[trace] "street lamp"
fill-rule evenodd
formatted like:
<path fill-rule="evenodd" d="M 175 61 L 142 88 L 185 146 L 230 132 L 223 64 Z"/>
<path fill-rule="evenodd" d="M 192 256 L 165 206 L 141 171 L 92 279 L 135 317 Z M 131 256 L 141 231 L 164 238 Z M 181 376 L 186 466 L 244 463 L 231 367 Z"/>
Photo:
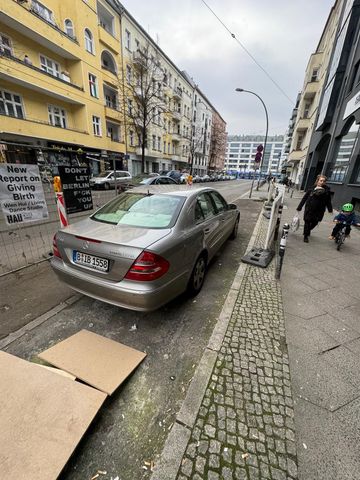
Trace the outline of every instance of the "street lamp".
<path fill-rule="evenodd" d="M 264 157 L 265 157 L 267 140 L 268 132 L 268 113 L 265 104 L 260 96 L 254 92 L 240 88 L 236 88 L 235 91 L 240 92 L 244 92 L 252 94 L 256 96 L 261 102 L 263 106 L 265 111 L 266 121 L 266 130 L 264 142 L 264 149 L 259 168 L 259 176 L 256 190 L 258 190 L 260 181 L 261 173 Z M 251 196 L 253 188 L 254 178 L 253 180 L 249 196 L 250 199 L 252 197 Z"/>

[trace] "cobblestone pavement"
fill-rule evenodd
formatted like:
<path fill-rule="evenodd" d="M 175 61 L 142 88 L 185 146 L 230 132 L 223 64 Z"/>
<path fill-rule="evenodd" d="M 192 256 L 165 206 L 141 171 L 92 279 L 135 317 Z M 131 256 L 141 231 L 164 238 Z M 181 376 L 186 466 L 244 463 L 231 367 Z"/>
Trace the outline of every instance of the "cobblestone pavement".
<path fill-rule="evenodd" d="M 280 285 L 274 278 L 274 261 L 268 268 L 264 269 L 250 265 L 246 266 L 233 311 L 195 422 L 175 480 L 204 480 L 261 479 L 284 480 L 297 478 L 297 463 L 293 404 L 290 380 L 289 362 L 285 336 L 284 318 Z M 268 221 L 262 218 L 254 246 L 263 245 Z"/>

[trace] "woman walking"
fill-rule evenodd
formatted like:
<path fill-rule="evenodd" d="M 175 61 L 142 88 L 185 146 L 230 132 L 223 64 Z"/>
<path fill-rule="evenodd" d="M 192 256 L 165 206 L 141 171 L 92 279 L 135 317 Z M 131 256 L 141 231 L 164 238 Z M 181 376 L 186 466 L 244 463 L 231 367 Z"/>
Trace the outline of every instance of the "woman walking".
<path fill-rule="evenodd" d="M 318 175 L 314 186 L 307 190 L 296 210 L 300 212 L 305 203 L 304 216 L 304 229 L 303 233 L 304 237 L 304 242 L 308 243 L 311 230 L 316 227 L 316 226 L 323 218 L 326 207 L 331 214 L 333 210 L 331 202 L 331 193 L 329 188 L 326 184 L 327 178 L 323 175 Z"/>

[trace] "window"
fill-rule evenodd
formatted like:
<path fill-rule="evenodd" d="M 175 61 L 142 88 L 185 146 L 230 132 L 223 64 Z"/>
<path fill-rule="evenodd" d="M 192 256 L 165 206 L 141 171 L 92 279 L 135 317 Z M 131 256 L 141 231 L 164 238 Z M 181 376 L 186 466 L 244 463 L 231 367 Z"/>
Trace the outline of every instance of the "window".
<path fill-rule="evenodd" d="M 104 86 L 104 91 L 105 105 L 110 108 L 114 109 L 118 109 L 118 96 L 116 91 L 106 86 Z"/>
<path fill-rule="evenodd" d="M 114 36 L 114 18 L 110 12 L 98 2 L 97 3 L 98 21 L 99 25 L 103 28 L 110 34 Z"/>
<path fill-rule="evenodd" d="M 96 136 L 101 136 L 101 121 L 100 117 L 96 116 L 93 115 L 92 118 L 93 130 L 93 134 Z"/>
<path fill-rule="evenodd" d="M 207 193 L 203 193 L 198 196 L 195 209 L 195 220 L 197 221 L 202 220 L 215 215 L 215 210 L 212 202 L 210 197 Z"/>
<path fill-rule="evenodd" d="M 166 141 L 163 141 L 163 153 L 166 154 Z"/>
<path fill-rule="evenodd" d="M 152 149 L 155 150 L 156 148 L 156 136 L 154 135 L 152 135 Z"/>
<path fill-rule="evenodd" d="M 157 139 L 157 150 L 160 151 L 161 151 L 161 137 L 158 136 Z"/>
<path fill-rule="evenodd" d="M 10 39 L 6 36 L 0 33 L 0 54 L 7 56 L 12 56 L 12 50 L 11 43 Z"/>
<path fill-rule="evenodd" d="M 63 128 L 67 128 L 66 117 L 66 111 L 60 107 L 52 105 L 48 105 L 48 109 L 49 123 L 54 126 Z"/>
<path fill-rule="evenodd" d="M 134 146 L 134 132 L 131 130 L 130 129 L 129 136 L 129 140 L 130 146 Z"/>
<path fill-rule="evenodd" d="M 128 114 L 131 115 L 133 114 L 133 103 L 131 99 L 129 99 L 127 100 L 128 106 Z"/>
<path fill-rule="evenodd" d="M 125 47 L 130 50 L 131 50 L 131 34 L 126 28 L 125 33 Z"/>
<path fill-rule="evenodd" d="M 112 56 L 109 52 L 105 51 L 103 51 L 101 56 L 101 60 L 102 68 L 103 68 L 113 73 L 114 74 L 116 74 L 116 65 L 114 60 Z"/>
<path fill-rule="evenodd" d="M 19 118 L 25 118 L 24 113 L 22 102 L 20 95 L 14 94 L 7 91 L 0 90 L 0 114 L 14 117 Z"/>
<path fill-rule="evenodd" d="M 60 77 L 60 69 L 59 64 L 52 60 L 42 55 L 40 55 L 40 66 L 42 70 L 54 76 L 59 77 Z"/>
<path fill-rule="evenodd" d="M 311 80 L 309 81 L 314 82 L 318 80 L 319 68 L 320 67 L 316 67 L 314 68 L 313 69 L 311 79 Z"/>
<path fill-rule="evenodd" d="M 97 77 L 94 75 L 90 73 L 88 75 L 89 83 L 90 96 L 94 97 L 98 98 L 98 92 Z"/>
<path fill-rule="evenodd" d="M 211 192 L 210 194 L 215 204 L 217 212 L 227 211 L 227 204 L 226 202 L 221 195 L 217 192 Z M 232 164 L 232 168 L 236 168 L 236 166 Z"/>
<path fill-rule="evenodd" d="M 31 9 L 34 12 L 40 16 L 45 20 L 50 23 L 55 24 L 53 17 L 52 11 L 36 0 L 32 0 Z"/>
<path fill-rule="evenodd" d="M 66 19 L 64 23 L 65 29 L 66 34 L 71 37 L 74 38 L 75 38 L 75 36 L 73 24 L 71 20 L 70 19 Z"/>
<path fill-rule="evenodd" d="M 348 92 L 350 92 L 353 88 L 359 81 L 359 73 L 360 61 L 358 61 L 354 66 L 353 71 L 349 85 Z"/>
<path fill-rule="evenodd" d="M 170 154 L 170 150 L 171 146 L 170 142 L 168 142 L 168 147 L 167 151 L 168 149 L 167 153 Z"/>
<path fill-rule="evenodd" d="M 346 134 L 342 136 L 339 146 L 336 158 L 334 163 L 331 167 L 329 179 L 330 181 L 339 182 L 343 182 L 347 173 L 355 143 L 357 139 L 358 135 L 359 127 L 354 121 Z"/>
<path fill-rule="evenodd" d="M 130 65 L 126 65 L 126 80 L 128 84 L 131 84 L 132 74 L 132 70 Z"/>
<path fill-rule="evenodd" d="M 94 47 L 93 36 L 90 30 L 86 28 L 85 31 L 85 49 L 90 53 L 94 54 Z"/>
<path fill-rule="evenodd" d="M 302 148 L 302 143 L 304 139 L 304 135 L 302 134 L 298 134 L 298 137 L 296 147 L 295 149 L 297 150 L 301 150 Z"/>
<path fill-rule="evenodd" d="M 119 142 L 120 140 L 120 127 L 117 125 L 116 125 L 109 122 L 106 123 L 107 137 L 111 138 L 112 141 Z M 121 174 L 117 175 L 115 176 L 121 176 L 119 175 Z"/>

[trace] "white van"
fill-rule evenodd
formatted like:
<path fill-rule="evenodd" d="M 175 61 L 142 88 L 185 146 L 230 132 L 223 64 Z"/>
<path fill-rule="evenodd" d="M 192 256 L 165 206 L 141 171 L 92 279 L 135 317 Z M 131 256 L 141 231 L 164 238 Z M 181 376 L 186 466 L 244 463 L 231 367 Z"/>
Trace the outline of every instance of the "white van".
<path fill-rule="evenodd" d="M 111 188 L 115 188 L 115 183 L 117 185 L 126 183 L 130 183 L 132 179 L 132 175 L 127 171 L 116 171 L 114 176 L 114 170 L 108 170 L 101 173 L 94 177 L 90 177 L 90 187 L 97 189 L 103 188 L 108 191 Z M 115 174 L 116 176 L 116 183 L 115 180 Z"/>

